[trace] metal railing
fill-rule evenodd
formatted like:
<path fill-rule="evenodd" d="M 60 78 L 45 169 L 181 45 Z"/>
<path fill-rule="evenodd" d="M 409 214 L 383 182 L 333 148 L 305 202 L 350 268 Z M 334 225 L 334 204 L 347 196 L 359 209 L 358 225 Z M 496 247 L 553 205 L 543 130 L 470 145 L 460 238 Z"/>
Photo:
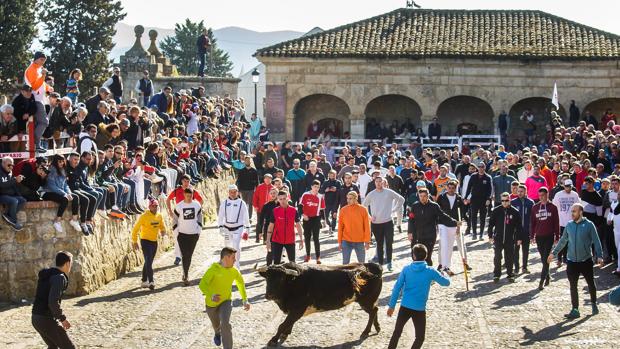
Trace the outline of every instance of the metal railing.
<path fill-rule="evenodd" d="M 464 143 L 475 145 L 488 146 L 495 144 L 500 144 L 500 135 L 464 135 L 462 136 L 443 136 L 438 139 L 426 137 L 419 138 L 420 145 L 425 148 L 441 148 L 445 149 L 457 147 L 461 150 Z M 398 138 L 393 138 L 391 143 L 386 143 L 381 139 L 330 139 L 333 149 L 339 150 L 347 146 L 352 147 L 357 146 L 361 146 L 365 147 L 371 143 L 375 143 L 388 146 L 394 143 L 401 149 L 405 149 L 409 147 L 411 142 L 418 139 L 417 137 L 407 138 Z M 310 139 L 311 145 L 318 145 L 317 139 Z M 291 142 L 295 144 L 303 145 L 303 142 Z"/>

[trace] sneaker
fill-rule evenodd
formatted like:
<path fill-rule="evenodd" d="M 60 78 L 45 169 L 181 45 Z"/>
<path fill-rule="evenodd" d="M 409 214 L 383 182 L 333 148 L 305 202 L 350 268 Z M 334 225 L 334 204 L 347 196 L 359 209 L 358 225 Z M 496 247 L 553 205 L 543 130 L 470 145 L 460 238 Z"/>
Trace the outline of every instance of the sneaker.
<path fill-rule="evenodd" d="M 596 315 L 599 314 L 599 309 L 597 304 L 595 303 L 593 304 L 592 305 L 592 315 Z"/>
<path fill-rule="evenodd" d="M 126 218 L 125 214 L 122 212 L 117 208 L 112 208 L 108 215 L 114 218 L 123 220 L 124 219 Z"/>
<path fill-rule="evenodd" d="M 574 308 L 569 313 L 564 315 L 565 318 L 571 319 L 575 319 L 580 317 L 580 313 L 578 309 Z"/>
<path fill-rule="evenodd" d="M 507 278 L 510 283 L 514 283 L 515 281 L 515 276 L 513 275 L 509 275 Z"/>
<path fill-rule="evenodd" d="M 57 233 L 61 233 L 63 232 L 63 228 L 61 222 L 59 221 L 57 221 L 53 223 L 53 226 Z"/>
<path fill-rule="evenodd" d="M 220 345 L 221 347 L 221 334 L 217 333 L 216 333 L 213 338 L 213 341 L 215 345 L 219 347 Z"/>
<path fill-rule="evenodd" d="M 86 223 L 86 226 L 88 230 L 88 232 L 90 235 L 94 235 L 94 229 L 92 224 L 90 223 Z"/>
<path fill-rule="evenodd" d="M 141 288 L 148 288 L 149 286 L 149 282 L 147 281 L 142 281 L 141 284 Z"/>
<path fill-rule="evenodd" d="M 23 225 L 19 223 L 15 223 L 13 227 L 15 231 L 19 231 L 23 230 Z"/>
<path fill-rule="evenodd" d="M 306 255 L 304 258 L 304 263 L 308 263 L 310 260 L 310 256 Z"/>
<path fill-rule="evenodd" d="M 500 277 L 496 277 L 498 276 L 494 277 L 493 276 L 493 281 L 494 283 L 498 283 L 500 279 Z"/>
<path fill-rule="evenodd" d="M 72 228 L 78 232 L 82 232 L 83 231 L 81 226 L 80 225 L 78 221 L 74 220 L 70 220 L 69 223 L 69 224 Z"/>
<path fill-rule="evenodd" d="M 544 286 L 549 286 L 550 282 L 550 276 L 547 276 L 545 280 Z"/>
<path fill-rule="evenodd" d="M 81 229 L 84 235 L 87 236 L 89 235 L 89 230 L 86 224 L 84 223 L 81 224 Z"/>
<path fill-rule="evenodd" d="M 523 268 L 522 269 L 522 273 L 525 274 L 530 274 L 530 271 L 525 267 Z"/>
<path fill-rule="evenodd" d="M 177 266 L 181 263 L 181 259 L 180 257 L 176 257 L 174 263 L 175 266 Z"/>
<path fill-rule="evenodd" d="M 453 273 L 450 269 L 446 267 L 446 268 L 443 269 L 444 272 L 451 277 L 455 275 L 454 272 Z"/>
<path fill-rule="evenodd" d="M 538 288 L 540 291 L 544 290 L 544 280 L 540 280 Z"/>
<path fill-rule="evenodd" d="M 440 271 L 442 270 L 442 266 L 440 263 L 437 267 L 437 270 Z"/>
<path fill-rule="evenodd" d="M 150 282 L 148 285 L 148 287 L 151 291 L 155 289 L 155 284 L 154 282 Z"/>
<path fill-rule="evenodd" d="M 189 286 L 190 284 L 190 283 L 187 276 L 185 275 L 183 275 L 182 280 L 184 286 Z"/>
<path fill-rule="evenodd" d="M 393 263 L 388 263 L 387 265 L 387 269 L 390 273 L 391 272 L 393 271 L 392 264 Z"/>
<path fill-rule="evenodd" d="M 316 264 L 322 264 L 322 261 L 321 263 L 320 258 L 317 258 L 316 260 Z"/>

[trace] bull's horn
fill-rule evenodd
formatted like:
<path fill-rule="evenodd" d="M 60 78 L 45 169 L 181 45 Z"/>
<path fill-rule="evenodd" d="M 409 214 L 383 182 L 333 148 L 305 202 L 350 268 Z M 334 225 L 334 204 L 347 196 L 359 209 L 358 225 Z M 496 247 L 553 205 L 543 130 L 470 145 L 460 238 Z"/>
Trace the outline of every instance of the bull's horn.
<path fill-rule="evenodd" d="M 257 262 L 254 266 L 254 270 L 259 273 L 263 273 L 266 272 L 268 267 L 266 265 L 264 266 L 260 266 L 262 267 L 258 268 L 258 264 Z"/>
<path fill-rule="evenodd" d="M 301 274 L 296 270 L 290 269 L 286 268 L 288 269 L 285 269 L 285 274 L 297 277 L 298 276 Z"/>

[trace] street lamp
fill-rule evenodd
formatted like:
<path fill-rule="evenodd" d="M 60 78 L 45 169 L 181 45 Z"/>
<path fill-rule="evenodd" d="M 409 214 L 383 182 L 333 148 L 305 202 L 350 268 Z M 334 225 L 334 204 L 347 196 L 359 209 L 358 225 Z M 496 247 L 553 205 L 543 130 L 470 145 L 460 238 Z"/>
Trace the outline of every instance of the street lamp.
<path fill-rule="evenodd" d="M 258 118 L 257 109 L 257 85 L 259 81 L 259 77 L 260 73 L 258 71 L 255 67 L 251 74 L 252 76 L 252 81 L 254 84 L 254 108 L 254 112 L 257 116 Z"/>

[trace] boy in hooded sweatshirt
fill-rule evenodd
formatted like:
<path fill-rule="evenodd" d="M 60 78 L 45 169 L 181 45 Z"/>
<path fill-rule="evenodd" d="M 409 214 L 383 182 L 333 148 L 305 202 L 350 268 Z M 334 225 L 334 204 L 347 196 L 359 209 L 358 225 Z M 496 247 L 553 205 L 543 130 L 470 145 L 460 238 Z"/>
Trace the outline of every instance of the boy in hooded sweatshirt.
<path fill-rule="evenodd" d="M 410 318 L 413 321 L 415 333 L 415 338 L 412 348 L 421 348 L 425 338 L 426 318 L 426 303 L 428 299 L 431 285 L 434 280 L 441 286 L 449 286 L 450 282 L 449 278 L 435 269 L 428 266 L 425 260 L 427 255 L 427 250 L 425 246 L 421 244 L 417 244 L 413 246 L 412 252 L 413 262 L 404 268 L 400 274 L 394 287 L 392 293 L 388 306 L 387 314 L 390 318 L 393 315 L 396 304 L 402 290 L 402 299 L 394 330 L 389 344 L 388 349 L 394 349 L 396 348 L 404 326 Z"/>

